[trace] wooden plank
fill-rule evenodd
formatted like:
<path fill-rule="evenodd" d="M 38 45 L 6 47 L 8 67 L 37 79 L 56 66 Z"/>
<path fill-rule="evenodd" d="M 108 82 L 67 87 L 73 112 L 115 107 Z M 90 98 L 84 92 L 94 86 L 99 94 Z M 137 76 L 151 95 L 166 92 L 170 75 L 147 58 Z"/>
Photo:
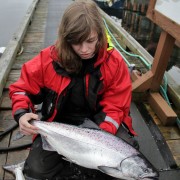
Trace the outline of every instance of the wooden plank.
<path fill-rule="evenodd" d="M 38 0 L 34 0 L 28 10 L 25 16 L 23 21 L 19 27 L 18 31 L 15 33 L 13 37 L 9 42 L 4 53 L 3 54 L 1 58 L 0 65 L 1 69 L 0 74 L 0 85 L 1 83 L 0 90 L 0 97 L 1 97 L 3 89 L 5 85 L 7 77 L 9 73 L 11 67 L 13 63 L 15 57 L 22 41 L 25 34 L 26 30 L 27 29 L 30 22 Z"/>
<path fill-rule="evenodd" d="M 158 91 L 160 87 L 163 77 L 167 67 L 168 61 L 172 52 L 175 40 L 172 36 L 167 33 L 163 31 L 161 34 L 158 45 L 156 51 L 153 63 L 151 69 L 154 75 L 153 76 L 151 87 L 150 87 L 152 91 Z"/>
<path fill-rule="evenodd" d="M 40 32 L 38 33 L 42 32 L 40 33 L 44 32 L 43 28 L 44 30 L 46 26 L 46 22 L 43 22 L 42 20 L 42 22 L 39 20 L 35 21 L 36 22 L 33 21 L 31 25 L 28 29 L 27 32 Z"/>
<path fill-rule="evenodd" d="M 146 74 L 142 74 L 142 76 L 135 81 L 133 82 L 132 86 L 132 90 L 135 92 L 144 92 L 149 89 L 150 86 L 152 81 L 153 73 L 150 71 L 149 70 Z"/>
<path fill-rule="evenodd" d="M 141 73 L 139 71 L 135 70 L 133 70 L 131 74 L 131 79 L 133 82 L 139 78 L 141 77 Z"/>
<path fill-rule="evenodd" d="M 143 78 L 143 76 L 137 80 L 133 83 L 133 90 L 141 92 L 150 89 L 157 92 L 159 90 L 164 74 L 167 67 L 168 61 L 172 51 L 175 39 L 171 36 L 165 32 L 162 32 L 161 35 L 156 52 L 152 66 L 151 70 L 152 74 L 151 79 L 147 76 L 148 73 L 144 74 L 145 78 Z"/>
<path fill-rule="evenodd" d="M 0 111 L 0 125 L 1 127 L 5 126 L 5 128 L 7 128 L 7 124 L 3 125 L 6 121 L 7 119 L 7 123 L 9 121 L 11 121 L 10 125 L 11 124 L 14 122 L 15 124 L 15 121 L 13 119 L 12 115 L 12 111 L 10 110 L 3 110 L 5 111 L 1 110 Z"/>
<path fill-rule="evenodd" d="M 17 164 L 21 162 L 25 161 L 25 160 L 27 157 L 29 153 L 30 148 L 23 148 L 25 149 L 14 151 L 8 152 L 7 160 L 6 165 Z M 13 142 L 13 137 L 15 137 L 19 130 L 19 128 L 17 128 L 17 129 L 13 131 L 12 136 L 10 142 L 10 147 L 15 147 L 21 145 L 27 144 L 32 142 L 32 136 L 25 136 L 22 138 L 18 140 L 14 141 Z M 12 179 L 13 176 L 12 173 L 10 173 L 6 171 L 5 174 L 5 179 Z"/>
<path fill-rule="evenodd" d="M 36 51 L 35 53 L 27 53 L 23 52 L 21 55 L 16 57 L 16 61 L 14 63 L 18 62 L 19 61 L 24 60 L 24 62 L 25 62 L 31 59 L 36 55 L 37 55 Z"/>
<path fill-rule="evenodd" d="M 25 148 L 21 150 L 17 150 L 9 152 L 8 152 L 6 165 L 17 164 L 21 162 L 25 161 L 25 160 L 27 157 L 29 153 L 30 148 Z M 14 141 L 13 140 L 13 136 L 14 138 L 17 134 L 19 130 L 19 128 L 17 128 L 17 129 L 13 131 L 10 142 L 10 147 L 16 147 L 20 145 L 24 145 L 27 144 L 32 143 L 32 136 L 25 136 L 22 138 L 18 140 Z M 5 179 L 12 179 L 13 177 L 12 173 L 10 173 L 6 171 L 5 172 Z"/>
<path fill-rule="evenodd" d="M 4 132 L 5 131 L 10 127 L 11 127 L 17 123 L 13 120 L 13 119 L 11 111 L 0 111 L 0 132 Z M 7 157 L 7 152 L 3 152 L 5 153 L 0 153 L 0 179 L 3 179 L 4 175 L 4 171 L 2 167 L 5 163 L 6 165 Z M 0 148 L 4 147 L 8 147 L 9 145 L 11 134 L 10 132 L 9 134 L 8 134 L 1 139 L 0 140 Z"/>
<path fill-rule="evenodd" d="M 26 156 L 27 157 L 29 150 L 30 149 L 26 149 L 24 150 L 20 150 L 12 152 L 5 152 L 1 154 L 0 155 L 0 179 L 4 179 L 2 178 L 4 175 L 4 170 L 2 169 L 2 165 L 9 164 L 15 164 L 21 161 L 25 160 Z M 10 133 L 3 137 L 3 139 L 1 139 L 0 148 L 5 147 L 14 147 L 20 145 L 27 144 L 32 142 L 32 137 L 30 136 L 26 136 L 21 139 L 14 141 L 11 139 L 16 135 L 19 130 L 19 128 L 14 129 L 11 136 L 11 133 Z M 12 113 L 10 110 L 8 111 L 0 111 L 0 124 L 1 130 L 5 131 L 7 129 L 11 127 L 16 124 L 15 120 L 13 120 Z M 10 173 L 5 172 L 5 180 L 9 179 L 13 179 L 13 175 Z"/>
<path fill-rule="evenodd" d="M 159 93 L 153 92 L 155 93 L 150 93 L 149 96 L 148 101 L 154 111 L 160 119 L 163 125 L 173 125 L 175 122 L 177 118 L 177 115 L 176 114 L 172 109 L 166 102 Z"/>
<path fill-rule="evenodd" d="M 3 95 L 2 96 L 0 105 L 0 109 L 3 110 L 7 109 L 7 110 L 11 109 L 11 104 L 12 104 L 10 99 L 9 96 L 9 91 L 3 91 Z"/>
<path fill-rule="evenodd" d="M 159 126 L 159 128 L 163 135 L 166 140 L 175 140 L 179 139 L 180 141 L 180 133 L 178 127 L 174 126 L 164 127 L 166 126 Z"/>
<path fill-rule="evenodd" d="M 39 12 L 35 11 L 36 15 L 36 17 L 33 17 L 33 21 L 32 22 L 28 28 L 26 39 L 28 41 L 23 42 L 22 46 L 24 47 L 23 51 L 21 55 L 16 55 L 16 58 L 14 66 L 13 66 L 15 70 L 11 70 L 6 82 L 6 85 L 1 98 L 0 109 L 0 131 L 6 130 L 8 126 L 9 127 L 16 123 L 13 119 L 12 115 L 12 111 L 7 109 L 11 109 L 11 102 L 8 96 L 8 90 L 9 84 L 10 84 L 18 79 L 19 77 L 22 64 L 33 58 L 34 56 L 38 54 L 42 47 L 44 38 L 44 34 L 43 34 L 45 29 L 46 23 L 45 24 L 47 13 L 47 7 L 48 0 L 43 0 L 38 4 L 37 8 Z M 15 164 L 25 160 L 29 152 L 29 149 L 24 149 L 26 150 L 21 150 L 0 154 L 0 179 L 3 180 L 10 180 L 14 179 L 14 176 L 10 173 L 7 172 L 2 169 L 2 165 L 13 164 Z M 32 138 L 31 136 L 27 136 L 17 141 L 14 141 L 10 138 L 15 136 L 17 132 L 20 129 L 13 130 L 12 137 L 10 133 L 3 138 L 0 143 L 0 147 L 4 147 L 21 145 L 23 144 L 32 142 Z M 33 35 L 35 35 L 35 38 L 32 38 Z M 36 35 L 32 33 L 37 32 Z M 33 40 L 33 42 L 32 43 L 29 41 Z"/>
<path fill-rule="evenodd" d="M 156 114 L 150 106 L 149 104 L 145 103 L 145 106 L 149 114 L 150 114 L 154 121 L 157 126 L 161 126 L 162 124 L 160 120 L 157 116 Z"/>
<path fill-rule="evenodd" d="M 39 53 L 41 51 L 42 47 L 42 43 L 35 42 L 31 43 L 29 43 L 23 42 L 22 45 L 24 54 L 25 53 L 34 53 L 32 54 L 37 53 Z"/>
<path fill-rule="evenodd" d="M 12 116 L 12 111 L 11 110 L 7 110 L 5 111 L 1 110 L 0 113 L 0 130 L 1 132 L 5 131 L 9 128 L 15 125 L 16 123 L 13 117 Z"/>
<path fill-rule="evenodd" d="M 22 55 L 17 57 L 12 67 L 12 70 L 16 70 L 21 69 L 22 65 L 29 60 L 36 56 L 38 53 L 23 53 Z"/>
<path fill-rule="evenodd" d="M 10 80 L 17 80 L 20 76 L 20 70 L 11 70 L 11 71 L 8 78 Z"/>
<path fill-rule="evenodd" d="M 167 143 L 171 151 L 174 155 L 174 157 L 178 166 L 180 166 L 180 139 L 176 140 L 171 140 L 167 141 Z"/>
<path fill-rule="evenodd" d="M 169 126 L 167 127 L 163 126 L 160 120 L 152 109 L 147 103 L 146 106 L 146 107 L 148 111 L 151 115 L 152 116 L 155 123 L 156 123 L 160 130 L 168 145 L 168 146 L 172 153 L 173 157 L 175 160 L 178 167 L 180 167 L 180 154 L 179 150 L 180 140 L 180 132 L 177 126 Z"/>
<path fill-rule="evenodd" d="M 4 171 L 2 167 L 6 162 L 7 160 L 7 153 L 0 153 L 0 179 L 2 180 L 4 177 Z M 0 144 L 0 148 L 3 147 L 8 147 L 10 136 L 10 134 L 6 135 L 2 140 L 1 138 Z"/>
<path fill-rule="evenodd" d="M 13 116 L 11 120 L 3 120 L 3 124 L 1 121 L 0 126 L 0 133 L 4 132 L 9 128 L 15 125 L 16 123 L 14 119 L 13 120 Z M 1 120 L 2 122 L 2 119 Z"/>
<path fill-rule="evenodd" d="M 44 1 L 40 3 L 43 5 L 37 6 L 35 13 L 34 11 L 34 15 L 35 19 L 34 17 L 33 20 L 27 31 L 28 32 L 44 32 L 44 31 L 46 24 L 47 12 L 48 14 L 47 9 L 47 3 L 49 3 Z M 42 4 L 43 2 L 44 4 L 44 5 Z"/>
<path fill-rule="evenodd" d="M 27 43 L 27 42 L 30 43 L 36 42 L 37 43 L 43 43 L 44 41 L 44 32 L 33 32 L 31 33 L 27 33 L 23 41 Z"/>
<path fill-rule="evenodd" d="M 20 73 L 20 69 L 17 70 L 11 70 L 11 71 L 6 82 L 5 89 L 6 90 L 8 90 L 9 86 L 13 83 L 17 81 L 19 79 L 21 71 Z"/>

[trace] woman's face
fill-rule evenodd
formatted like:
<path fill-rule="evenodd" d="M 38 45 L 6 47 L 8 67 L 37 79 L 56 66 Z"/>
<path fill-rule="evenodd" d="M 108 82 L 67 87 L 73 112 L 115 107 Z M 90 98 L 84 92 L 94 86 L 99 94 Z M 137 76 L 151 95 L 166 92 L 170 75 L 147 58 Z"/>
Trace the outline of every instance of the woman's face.
<path fill-rule="evenodd" d="M 81 59 L 85 59 L 85 60 L 93 57 L 95 54 L 96 49 L 96 45 L 98 41 L 98 35 L 96 31 L 92 31 L 88 38 L 86 40 L 79 44 L 72 44 L 72 47 L 75 52 L 78 56 L 80 56 Z"/>

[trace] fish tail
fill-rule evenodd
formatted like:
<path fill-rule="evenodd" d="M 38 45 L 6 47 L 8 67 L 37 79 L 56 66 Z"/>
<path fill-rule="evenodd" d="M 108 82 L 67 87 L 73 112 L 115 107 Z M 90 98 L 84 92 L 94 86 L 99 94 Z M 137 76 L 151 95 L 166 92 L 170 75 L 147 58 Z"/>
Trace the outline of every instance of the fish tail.
<path fill-rule="evenodd" d="M 24 161 L 20 163 L 13 165 L 15 164 L 11 165 L 5 165 L 4 164 L 3 169 L 14 173 L 15 171 L 15 169 L 19 168 L 23 169 L 24 167 L 25 161 Z"/>

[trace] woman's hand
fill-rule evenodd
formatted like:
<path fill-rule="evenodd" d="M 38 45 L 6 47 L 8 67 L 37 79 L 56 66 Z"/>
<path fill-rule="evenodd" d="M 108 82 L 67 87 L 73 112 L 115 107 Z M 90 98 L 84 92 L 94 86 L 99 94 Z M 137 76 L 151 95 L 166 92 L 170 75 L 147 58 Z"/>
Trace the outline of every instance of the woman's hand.
<path fill-rule="evenodd" d="M 33 113 L 26 113 L 20 117 L 19 122 L 20 132 L 25 135 L 32 135 L 37 134 L 37 132 L 38 128 L 30 124 L 29 121 L 33 119 L 36 120 L 38 120 L 38 115 Z"/>

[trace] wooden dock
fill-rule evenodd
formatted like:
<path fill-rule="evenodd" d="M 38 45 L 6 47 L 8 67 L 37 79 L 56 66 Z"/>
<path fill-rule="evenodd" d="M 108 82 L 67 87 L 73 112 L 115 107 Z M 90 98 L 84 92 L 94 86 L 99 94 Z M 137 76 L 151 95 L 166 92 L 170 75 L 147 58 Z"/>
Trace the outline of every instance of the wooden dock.
<path fill-rule="evenodd" d="M 8 88 L 10 84 L 16 81 L 19 77 L 22 64 L 38 54 L 45 44 L 47 21 L 49 2 L 49 0 L 34 0 L 27 14 L 23 22 L 24 28 L 19 30 L 21 34 L 16 34 L 8 47 L 7 50 L 0 60 L 0 65 L 2 65 L 0 75 L 0 81 L 1 85 L 0 90 L 0 133 L 4 132 L 11 127 L 16 124 L 11 114 L 11 102 L 8 96 Z M 168 173 L 173 176 L 173 173 L 175 173 L 174 177 L 170 180 L 178 180 L 180 163 L 180 132 L 177 126 L 178 125 L 164 126 L 158 117 L 150 107 L 147 101 L 143 101 L 142 104 L 143 108 L 137 103 L 133 103 L 132 108 L 132 113 L 134 121 L 138 121 L 139 116 L 136 116 L 137 112 L 142 115 L 143 122 L 149 132 L 153 142 L 158 149 L 157 153 L 161 154 L 163 163 L 166 162 L 161 172 Z M 17 128 L 4 136 L 0 136 L 0 180 L 11 180 L 15 177 L 10 173 L 3 170 L 2 166 L 9 164 L 16 164 L 25 160 L 29 152 L 28 147 L 21 150 L 6 151 L 6 148 L 19 146 L 20 145 L 25 145 L 31 143 L 31 137 L 25 137 L 19 140 L 15 141 L 13 139 L 16 135 L 19 129 Z M 109 26 L 111 31 L 118 41 L 119 43 L 123 44 L 124 48 L 129 48 L 134 53 L 140 54 L 147 59 L 151 59 L 151 57 L 142 46 L 141 46 L 124 30 L 121 31 L 121 35 L 117 33 L 116 29 Z M 144 127 L 137 127 L 142 122 L 138 122 L 135 126 L 139 132 L 139 136 L 143 136 L 146 137 L 146 132 L 138 129 Z M 136 63 L 136 67 L 140 68 L 144 73 L 146 69 L 142 63 L 138 61 L 140 63 Z M 159 180 L 168 180 L 164 174 Z M 9 58 L 5 61 L 6 64 L 1 62 L 3 58 Z M 138 57 L 133 59 L 132 63 L 137 62 Z M 103 15 L 107 20 L 109 17 L 103 13 Z M 62 2 L 62 9 L 66 4 Z M 123 54 L 131 61 L 127 54 Z M 150 154 L 149 157 L 153 156 L 155 154 Z M 149 116 L 144 116 L 144 114 L 148 114 Z M 141 141 L 140 137 L 136 138 Z M 144 150 L 145 153 L 149 151 Z M 162 158 L 167 155 L 170 156 Z M 156 161 L 153 158 L 152 161 Z M 6 53 L 9 54 L 7 57 Z"/>
<path fill-rule="evenodd" d="M 40 52 L 44 45 L 45 31 L 46 25 L 46 21 L 48 9 L 48 0 L 41 0 L 33 1 L 33 2 L 28 12 L 32 14 L 32 17 L 28 17 L 24 19 L 23 24 L 26 24 L 28 21 L 27 27 L 27 31 L 21 34 L 22 43 L 18 44 L 18 50 L 16 50 L 16 57 L 14 54 L 14 58 L 9 57 L 13 61 L 12 63 L 10 72 L 3 90 L 0 102 L 0 132 L 5 131 L 17 123 L 13 120 L 11 109 L 11 104 L 10 100 L 8 96 L 8 88 L 10 84 L 18 79 L 19 77 L 22 64 L 36 55 Z M 10 151 L 1 152 L 0 157 L 0 180 L 11 180 L 15 177 L 10 173 L 6 171 L 6 172 L 2 169 L 2 165 L 9 164 L 16 164 L 25 160 L 29 152 L 28 148 L 20 150 Z M 15 137 L 19 129 L 17 128 L 10 133 L 5 136 L 1 137 L 0 148 L 14 147 L 16 146 L 28 144 L 32 142 L 32 137 L 28 136 L 16 141 L 13 141 L 13 137 Z M 8 48 L 12 49 L 17 48 L 12 45 Z M 24 38 L 22 37 L 24 33 Z"/>

